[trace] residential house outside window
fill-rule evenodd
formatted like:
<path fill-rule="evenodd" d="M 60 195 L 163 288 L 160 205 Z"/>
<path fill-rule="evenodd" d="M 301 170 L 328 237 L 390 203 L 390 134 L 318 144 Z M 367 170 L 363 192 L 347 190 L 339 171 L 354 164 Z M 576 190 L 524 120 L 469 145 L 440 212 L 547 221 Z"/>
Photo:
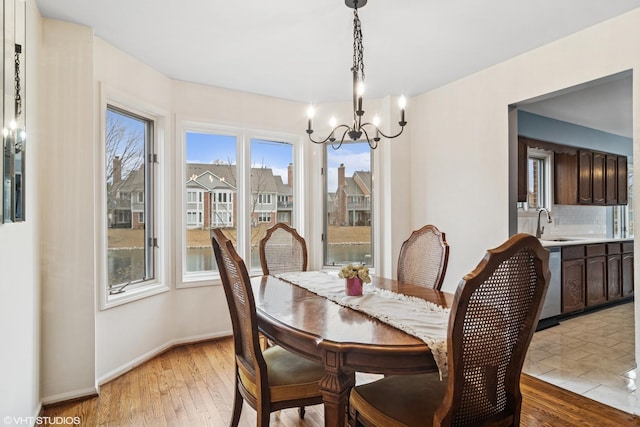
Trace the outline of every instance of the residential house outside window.
<path fill-rule="evenodd" d="M 154 168 L 155 164 L 154 147 L 154 122 L 150 119 L 129 111 L 112 106 L 107 106 L 106 119 L 105 151 L 106 216 L 108 295 L 116 295 L 141 286 L 155 278 L 155 247 L 154 216 L 155 212 L 154 197 Z"/>
<path fill-rule="evenodd" d="M 326 191 L 325 203 L 326 217 L 324 241 L 324 264 L 331 266 L 352 263 L 362 264 L 373 267 L 372 227 L 373 223 L 371 200 L 373 193 L 371 172 L 372 158 L 372 151 L 366 142 L 343 143 L 339 151 L 334 150 L 328 143 L 326 147 L 326 165 L 325 169 Z"/>
<path fill-rule="evenodd" d="M 194 124 L 185 131 L 185 151 L 186 155 L 185 170 L 185 243 L 183 257 L 183 281 L 192 282 L 216 277 L 217 267 L 210 244 L 210 228 L 220 228 L 229 237 L 251 271 L 260 271 L 259 243 L 268 228 L 274 224 L 276 219 L 291 224 L 293 217 L 293 146 L 291 142 L 277 139 L 244 137 L 245 131 L 224 128 L 228 133 L 218 131 L 218 127 Z M 245 143 L 246 149 L 238 151 Z M 239 153 L 249 153 L 244 157 Z M 280 199 L 288 202 L 280 204 Z"/>
<path fill-rule="evenodd" d="M 236 162 L 237 136 L 201 131 L 186 131 L 186 139 L 185 189 L 186 195 L 186 221 L 183 274 L 187 276 L 192 275 L 210 274 L 218 271 L 211 245 L 210 228 L 221 228 L 235 244 L 237 235 L 234 218 L 237 207 L 237 168 Z"/>
<path fill-rule="evenodd" d="M 254 138 L 250 140 L 251 154 L 251 195 L 250 216 L 251 254 L 249 268 L 254 272 L 261 269 L 259 254 L 259 242 L 265 235 L 267 229 L 279 222 L 283 222 L 292 225 L 293 217 L 293 204 L 279 203 L 280 200 L 293 201 L 293 144 L 273 139 L 262 139 Z"/>

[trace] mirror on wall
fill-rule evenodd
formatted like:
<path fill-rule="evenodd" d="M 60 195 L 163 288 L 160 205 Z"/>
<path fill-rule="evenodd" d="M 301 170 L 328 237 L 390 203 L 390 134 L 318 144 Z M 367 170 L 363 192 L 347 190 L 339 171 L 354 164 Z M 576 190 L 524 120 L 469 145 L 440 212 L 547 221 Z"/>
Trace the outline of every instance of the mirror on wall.
<path fill-rule="evenodd" d="M 25 221 L 25 171 L 26 149 L 25 78 L 26 5 L 23 0 L 3 0 L 3 18 L 4 29 L 3 52 L 3 100 L 2 104 L 3 116 L 3 156 L 0 168 L 2 179 L 2 222 L 7 223 Z"/>

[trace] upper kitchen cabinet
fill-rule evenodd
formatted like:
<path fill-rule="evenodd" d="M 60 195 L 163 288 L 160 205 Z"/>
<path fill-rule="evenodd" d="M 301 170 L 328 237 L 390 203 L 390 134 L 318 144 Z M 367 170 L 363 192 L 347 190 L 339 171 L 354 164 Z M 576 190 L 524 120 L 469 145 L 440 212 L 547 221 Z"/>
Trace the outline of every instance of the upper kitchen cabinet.
<path fill-rule="evenodd" d="M 594 152 L 591 154 L 592 160 L 592 165 L 591 169 L 592 177 L 592 204 L 605 204 L 605 189 L 606 185 L 605 180 L 605 162 L 606 156 L 604 153 Z"/>
<path fill-rule="evenodd" d="M 605 201 L 606 204 L 616 204 L 618 201 L 618 163 L 616 155 L 606 155 L 605 164 L 605 186 L 606 190 Z M 622 185 L 622 186 L 626 188 L 626 185 Z"/>
<path fill-rule="evenodd" d="M 613 154 L 587 150 L 559 150 L 555 152 L 554 176 L 555 204 L 576 205 L 620 205 L 627 204 L 627 158 Z"/>
<path fill-rule="evenodd" d="M 592 152 L 580 150 L 578 153 L 578 204 L 591 204 L 594 202 L 593 193 L 593 157 Z M 558 185 L 564 185 L 561 180 Z M 565 167 L 562 163 L 559 167 Z M 556 203 L 561 203 L 557 200 L 556 198 Z M 556 165 L 556 170 L 559 168 Z"/>
<path fill-rule="evenodd" d="M 627 157 L 623 156 L 617 156 L 617 204 L 621 204 L 626 205 L 628 202 L 628 161 Z"/>
<path fill-rule="evenodd" d="M 528 186 L 528 148 L 526 142 L 521 136 L 518 140 L 518 178 L 517 193 L 518 191 L 517 200 L 519 202 L 527 202 Z"/>

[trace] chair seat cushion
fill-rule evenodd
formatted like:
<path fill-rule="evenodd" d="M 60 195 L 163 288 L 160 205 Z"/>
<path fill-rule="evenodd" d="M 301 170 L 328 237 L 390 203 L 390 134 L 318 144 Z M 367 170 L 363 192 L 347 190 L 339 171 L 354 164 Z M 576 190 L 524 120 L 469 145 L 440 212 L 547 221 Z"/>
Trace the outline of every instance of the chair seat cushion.
<path fill-rule="evenodd" d="M 395 375 L 370 383 L 355 387 L 351 392 L 350 399 L 350 411 L 356 412 L 375 425 L 390 426 L 431 426 L 433 422 L 433 414 L 442 402 L 447 386 L 447 379 L 440 380 L 439 372 L 415 375 Z"/>
<path fill-rule="evenodd" d="M 288 400 L 294 398 L 302 398 L 320 396 L 319 381 L 324 376 L 325 372 L 323 365 L 319 363 L 307 359 L 290 352 L 279 346 L 272 346 L 264 351 L 263 355 L 267 365 L 269 383 L 272 401 Z"/>

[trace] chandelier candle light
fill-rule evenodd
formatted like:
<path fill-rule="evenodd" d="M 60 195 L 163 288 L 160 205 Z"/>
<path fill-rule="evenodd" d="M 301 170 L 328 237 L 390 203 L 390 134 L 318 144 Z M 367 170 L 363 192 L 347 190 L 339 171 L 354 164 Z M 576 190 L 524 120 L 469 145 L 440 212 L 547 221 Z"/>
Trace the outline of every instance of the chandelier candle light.
<path fill-rule="evenodd" d="M 386 135 L 379 128 L 379 117 L 375 116 L 371 122 L 362 123 L 362 118 L 364 114 L 363 105 L 364 82 L 363 39 L 360 20 L 358 16 L 358 8 L 365 6 L 368 0 L 344 0 L 347 6 L 354 9 L 353 32 L 354 41 L 353 46 L 353 65 L 351 69 L 353 78 L 353 125 L 336 125 L 336 119 L 332 118 L 330 122 L 332 129 L 329 136 L 320 140 L 314 140 L 312 136 L 313 132 L 312 121 L 315 110 L 311 105 L 308 111 L 308 127 L 306 131 L 311 141 L 318 144 L 329 142 L 333 144 L 337 141 L 336 135 L 342 133 L 338 143 L 334 145 L 334 149 L 339 149 L 347 135 L 352 141 L 357 141 L 364 137 L 372 149 L 377 148 L 381 136 L 388 139 L 395 138 L 402 134 L 406 124 L 405 117 L 406 100 L 404 96 L 399 98 L 400 116 L 399 124 L 401 128 L 395 135 Z M 371 137 L 374 132 L 375 136 Z"/>

